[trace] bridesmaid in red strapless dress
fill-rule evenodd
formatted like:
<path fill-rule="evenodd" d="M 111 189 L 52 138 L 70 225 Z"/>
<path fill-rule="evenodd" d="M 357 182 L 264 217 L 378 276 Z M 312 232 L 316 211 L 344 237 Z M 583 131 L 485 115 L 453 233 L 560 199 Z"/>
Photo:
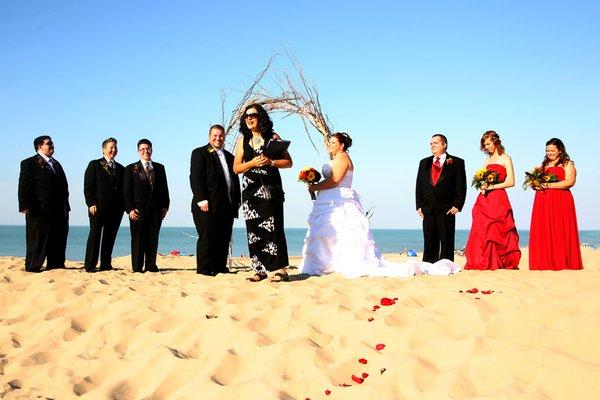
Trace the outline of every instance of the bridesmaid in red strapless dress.
<path fill-rule="evenodd" d="M 498 134 L 493 131 L 488 131 L 481 137 L 481 149 L 489 156 L 484 165 L 487 169 L 497 171 L 499 183 L 482 187 L 472 211 L 472 225 L 466 248 L 466 254 L 467 262 L 464 269 L 474 270 L 518 269 L 521 256 L 521 252 L 519 248 L 519 238 L 514 221 L 512 209 L 505 189 L 515 185 L 514 172 L 511 158 L 506 154 Z"/>
<path fill-rule="evenodd" d="M 544 184 L 535 194 L 531 220 L 529 246 L 529 266 L 531 270 L 561 270 L 566 269 L 579 270 L 583 268 L 574 200 L 569 188 L 575 185 L 576 171 L 574 164 L 570 159 L 563 143 L 560 139 L 553 138 L 546 143 L 546 156 L 542 165 L 546 172 L 556 175 L 558 181 Z"/>

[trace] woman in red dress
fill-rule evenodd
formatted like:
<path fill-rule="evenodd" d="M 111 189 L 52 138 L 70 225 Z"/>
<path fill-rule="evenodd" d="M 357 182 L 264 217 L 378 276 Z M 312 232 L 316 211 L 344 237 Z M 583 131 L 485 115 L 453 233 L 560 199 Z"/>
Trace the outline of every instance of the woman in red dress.
<path fill-rule="evenodd" d="M 467 262 L 464 269 L 474 270 L 518 269 L 521 253 L 519 246 L 519 238 L 514 221 L 512 209 L 505 189 L 514 186 L 515 182 L 512 160 L 505 152 L 498 134 L 494 131 L 488 131 L 483 134 L 480 142 L 482 151 L 489 156 L 484 163 L 484 168 L 498 172 L 498 183 L 492 184 L 483 184 L 472 211 L 472 225 L 466 248 L 466 254 Z"/>
<path fill-rule="evenodd" d="M 573 197 L 569 189 L 576 183 L 576 169 L 567 152 L 561 139 L 553 138 L 546 143 L 546 156 L 542 163 L 541 167 L 547 174 L 555 174 L 557 182 L 544 183 L 537 187 L 532 212 L 529 245 L 529 266 L 531 270 L 556 270 L 569 269 L 576 270 L 583 269 L 580 247 L 576 213 Z"/>

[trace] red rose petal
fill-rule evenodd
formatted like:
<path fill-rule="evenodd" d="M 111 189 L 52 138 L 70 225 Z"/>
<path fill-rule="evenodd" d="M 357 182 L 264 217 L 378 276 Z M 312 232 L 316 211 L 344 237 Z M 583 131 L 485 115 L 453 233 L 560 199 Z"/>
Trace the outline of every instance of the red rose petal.
<path fill-rule="evenodd" d="M 372 317 L 371 317 L 367 320 L 370 322 L 371 322 L 375 319 Z"/>
<path fill-rule="evenodd" d="M 385 306 L 389 306 L 395 304 L 395 300 L 388 298 L 385 297 L 380 300 L 381 305 Z"/>
<path fill-rule="evenodd" d="M 475 297 L 475 299 L 479 300 L 481 298 L 479 297 Z"/>
<path fill-rule="evenodd" d="M 379 351 L 384 349 L 385 347 L 385 345 L 383 344 L 377 344 L 375 347 L 375 349 Z"/>
<path fill-rule="evenodd" d="M 337 386 L 344 387 L 351 387 L 352 385 L 346 383 L 342 383 Z"/>
<path fill-rule="evenodd" d="M 482 290 L 481 293 L 487 295 L 491 294 L 495 291 L 491 290 Z"/>
<path fill-rule="evenodd" d="M 357 361 L 362 364 L 367 364 L 368 362 L 365 358 L 361 358 Z"/>
<path fill-rule="evenodd" d="M 325 391 L 325 395 L 329 396 L 331 393 L 332 392 L 328 389 L 326 390 Z"/>
<path fill-rule="evenodd" d="M 468 293 L 472 293 L 470 294 L 478 293 L 479 290 L 477 288 L 473 288 L 465 291 Z"/>
<path fill-rule="evenodd" d="M 380 306 L 378 305 L 374 305 L 373 307 L 373 311 L 374 311 L 380 308 Z"/>
<path fill-rule="evenodd" d="M 352 375 L 352 380 L 357 383 L 360 384 L 362 384 L 364 381 L 364 379 L 360 377 L 358 377 L 354 375 Z"/>
<path fill-rule="evenodd" d="M 365 379 L 370 375 L 368 373 L 364 373 L 363 371 L 362 376 L 362 378 Z"/>

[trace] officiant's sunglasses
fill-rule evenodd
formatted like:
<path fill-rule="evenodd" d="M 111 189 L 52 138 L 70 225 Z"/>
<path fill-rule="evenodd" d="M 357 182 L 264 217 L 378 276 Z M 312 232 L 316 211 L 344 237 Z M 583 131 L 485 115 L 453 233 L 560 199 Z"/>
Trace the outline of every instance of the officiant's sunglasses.
<path fill-rule="evenodd" d="M 246 119 L 250 118 L 254 118 L 258 119 L 259 118 L 259 114 L 257 113 L 248 113 L 250 114 L 245 114 L 244 117 Z"/>

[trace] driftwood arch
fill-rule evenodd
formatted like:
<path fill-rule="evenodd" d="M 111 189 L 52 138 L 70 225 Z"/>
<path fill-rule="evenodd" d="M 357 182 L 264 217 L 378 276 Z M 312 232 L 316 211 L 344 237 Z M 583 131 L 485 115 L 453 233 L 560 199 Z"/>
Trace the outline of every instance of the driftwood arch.
<path fill-rule="evenodd" d="M 293 115 L 300 117 L 312 146 L 319 151 L 313 139 L 309 128 L 313 127 L 326 140 L 333 132 L 331 123 L 323 111 L 320 103 L 318 91 L 306 78 L 297 60 L 286 50 L 285 55 L 290 61 L 294 74 L 284 71 L 273 71 L 273 61 L 279 54 L 272 55 L 265 67 L 258 73 L 232 112 L 228 121 L 225 121 L 225 106 L 226 92 L 222 91 L 221 101 L 222 115 L 222 122 L 229 148 L 233 149 L 240 134 L 238 130 L 239 124 L 245 108 L 251 104 L 260 104 L 269 113 L 276 112 L 286 114 L 284 118 Z M 266 79 L 270 79 L 277 89 L 275 94 L 263 84 Z"/>

